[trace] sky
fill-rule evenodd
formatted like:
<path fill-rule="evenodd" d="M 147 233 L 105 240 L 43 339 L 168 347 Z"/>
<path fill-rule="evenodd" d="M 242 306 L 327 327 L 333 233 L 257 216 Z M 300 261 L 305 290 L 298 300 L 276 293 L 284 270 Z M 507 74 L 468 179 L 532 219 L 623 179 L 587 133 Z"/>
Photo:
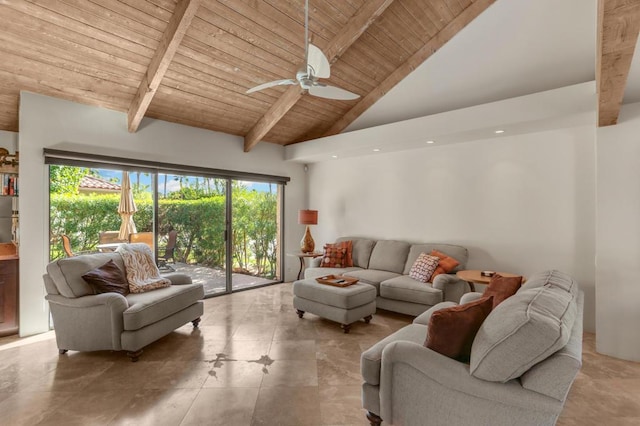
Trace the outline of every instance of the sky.
<path fill-rule="evenodd" d="M 107 169 L 91 169 L 97 172 L 99 177 L 110 182 L 114 177 L 119 184 L 123 175 L 121 171 Z M 180 184 L 175 174 L 167 174 L 167 193 L 173 192 L 179 190 Z M 256 182 L 242 181 L 247 188 L 262 192 L 269 192 L 269 184 Z M 151 188 L 151 174 L 140 173 L 140 184 Z M 162 193 L 164 189 L 164 174 L 159 174 L 159 191 Z M 134 185 L 137 181 L 138 177 L 137 173 L 132 172 L 130 176 L 131 182 Z M 192 176 L 187 178 L 191 185 L 195 185 L 195 177 Z M 276 191 L 276 185 L 272 185 L 272 191 Z M 200 181 L 202 185 L 202 177 Z"/>

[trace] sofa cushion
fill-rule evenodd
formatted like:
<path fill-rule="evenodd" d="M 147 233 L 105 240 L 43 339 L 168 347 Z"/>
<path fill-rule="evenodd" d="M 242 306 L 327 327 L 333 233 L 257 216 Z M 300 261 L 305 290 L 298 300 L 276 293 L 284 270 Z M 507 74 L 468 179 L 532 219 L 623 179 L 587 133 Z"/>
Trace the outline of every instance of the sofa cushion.
<path fill-rule="evenodd" d="M 431 276 L 438 266 L 439 258 L 423 253 L 421 253 L 410 270 L 409 275 L 412 278 L 420 282 L 427 283 L 431 280 Z"/>
<path fill-rule="evenodd" d="M 383 281 L 380 285 L 380 296 L 391 299 L 427 305 L 435 305 L 443 301 L 443 294 L 441 290 L 433 288 L 430 284 L 421 283 L 406 275 L 402 275 Z"/>
<path fill-rule="evenodd" d="M 202 284 L 183 284 L 181 285 L 173 285 L 146 293 L 130 294 L 126 296 L 129 308 L 125 310 L 123 314 L 125 330 L 136 330 L 165 318 L 188 307 L 204 297 L 204 292 Z"/>
<path fill-rule="evenodd" d="M 325 245 L 321 263 L 319 267 L 328 268 L 341 268 L 346 267 L 345 259 L 346 257 L 346 249 L 342 247 L 330 245 Z"/>
<path fill-rule="evenodd" d="M 381 340 L 375 344 L 370 348 L 362 353 L 361 358 L 361 372 L 365 382 L 371 385 L 380 385 L 380 375 L 382 351 L 390 343 L 397 341 L 408 341 L 422 345 L 427 335 L 427 327 L 423 325 L 410 324 Z"/>
<path fill-rule="evenodd" d="M 461 246 L 448 244 L 414 244 L 411 245 L 403 273 L 404 275 L 408 275 L 413 264 L 419 255 L 422 253 L 430 254 L 432 250 L 436 250 L 456 259 L 460 264 L 453 270 L 450 272 L 456 272 L 465 269 L 468 258 L 468 252 L 466 248 Z"/>
<path fill-rule="evenodd" d="M 529 289 L 536 288 L 551 284 L 556 287 L 563 289 L 577 297 L 579 290 L 577 281 L 569 275 L 563 272 L 556 270 L 549 270 L 534 274 L 522 285 L 519 291 L 523 291 Z"/>
<path fill-rule="evenodd" d="M 353 266 L 363 268 L 369 268 L 369 262 L 372 250 L 376 244 L 375 240 L 361 238 L 349 237 L 341 237 L 336 240 L 336 243 L 347 241 L 352 241 L 352 254 Z"/>
<path fill-rule="evenodd" d="M 376 244 L 372 251 L 368 268 L 371 269 L 393 272 L 400 274 L 403 272 L 409 251 L 410 245 L 406 242 L 387 240 L 379 240 Z"/>
<path fill-rule="evenodd" d="M 68 298 L 75 298 L 84 296 L 94 294 L 92 287 L 82 278 L 82 275 L 102 265 L 109 260 L 113 260 L 118 267 L 124 271 L 125 269 L 122 257 L 117 253 L 99 253 L 97 254 L 83 255 L 60 259 L 47 265 L 47 272 L 61 295 Z"/>
<path fill-rule="evenodd" d="M 342 268 L 328 268 L 318 267 L 316 268 L 306 268 L 304 271 L 304 278 L 306 279 L 311 278 L 315 278 L 327 275 L 344 275 L 348 272 L 355 271 L 359 271 L 363 269 L 358 267 Z"/>
<path fill-rule="evenodd" d="M 492 310 L 493 304 L 493 296 L 487 296 L 469 303 L 438 310 L 432 314 L 429 321 L 427 338 L 424 345 L 428 348 L 448 357 L 463 362 L 468 362 L 470 356 L 472 344 L 475 336 L 483 322 Z"/>
<path fill-rule="evenodd" d="M 546 285 L 527 289 L 523 288 L 496 307 L 482 325 L 474 341 L 471 354 L 470 372 L 474 376 L 488 381 L 503 382 L 519 377 L 531 367 L 554 353 L 567 344 L 577 313 L 576 295 L 566 290 L 578 284 L 570 284 L 565 273 L 561 275 L 552 273 L 547 274 Z"/>
<path fill-rule="evenodd" d="M 129 294 L 129 285 L 125 273 L 117 266 L 113 260 L 108 260 L 105 264 L 82 275 L 82 278 L 87 281 L 97 294 L 113 292 L 123 295 Z"/>
<path fill-rule="evenodd" d="M 345 272 L 343 275 L 358 278 L 361 282 L 369 284 L 374 286 L 377 290 L 379 295 L 380 283 L 389 279 L 394 278 L 399 276 L 399 274 L 391 272 L 371 269 L 360 269 L 362 270 L 357 270 Z"/>
<path fill-rule="evenodd" d="M 512 277 L 504 277 L 499 274 L 495 274 L 491 279 L 483 294 L 485 297 L 489 296 L 493 296 L 493 308 L 494 308 L 506 299 L 516 293 L 520 289 L 522 281 L 522 276 Z"/>

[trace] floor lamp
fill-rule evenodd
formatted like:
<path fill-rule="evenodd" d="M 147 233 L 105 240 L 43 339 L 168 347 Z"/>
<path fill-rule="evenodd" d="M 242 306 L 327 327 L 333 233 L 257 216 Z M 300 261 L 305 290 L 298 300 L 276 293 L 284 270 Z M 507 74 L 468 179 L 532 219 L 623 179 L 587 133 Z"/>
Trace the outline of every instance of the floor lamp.
<path fill-rule="evenodd" d="M 299 210 L 298 223 L 301 224 L 306 225 L 306 230 L 304 235 L 301 241 L 301 251 L 304 253 L 312 253 L 315 248 L 315 244 L 310 231 L 309 225 L 316 225 L 318 218 L 318 210 Z"/>

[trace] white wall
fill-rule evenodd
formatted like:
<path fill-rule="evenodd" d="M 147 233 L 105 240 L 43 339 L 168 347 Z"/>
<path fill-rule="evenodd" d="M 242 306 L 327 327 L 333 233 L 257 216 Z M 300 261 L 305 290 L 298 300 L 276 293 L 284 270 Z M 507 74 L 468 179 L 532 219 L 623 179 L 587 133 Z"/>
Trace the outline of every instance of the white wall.
<path fill-rule="evenodd" d="M 309 208 L 319 209 L 319 223 L 312 231 L 318 245 L 346 235 L 420 242 L 446 242 L 464 245 L 470 250 L 468 268 L 506 271 L 527 275 L 554 267 L 578 278 L 586 296 L 585 329 L 595 330 L 594 308 L 595 151 L 595 133 L 592 125 L 571 128 L 512 136 L 505 135 L 489 140 L 439 146 L 435 145 L 420 149 L 321 162 L 309 166 Z"/>
<path fill-rule="evenodd" d="M 243 139 L 239 137 L 146 118 L 136 134 L 128 133 L 126 114 L 114 111 L 87 106 L 30 93 L 22 92 L 20 104 L 20 133 L 19 138 L 21 185 L 20 215 L 21 227 L 20 270 L 20 334 L 24 336 L 48 330 L 48 311 L 45 303 L 42 277 L 48 260 L 48 174 L 43 159 L 43 148 L 73 149 L 78 151 L 172 163 L 292 177 L 285 189 L 285 233 L 284 250 L 294 250 L 304 229 L 297 223 L 297 210 L 304 207 L 305 179 L 302 165 L 284 162 L 284 152 L 281 146 L 264 143 L 260 144 L 249 153 L 243 153 Z M 294 279 L 297 269 L 297 258 L 286 257 L 286 280 Z"/>
<path fill-rule="evenodd" d="M 601 128 L 597 130 L 597 204 L 596 257 L 597 261 L 596 284 L 596 296 L 598 301 L 596 313 L 596 348 L 598 352 L 624 359 L 640 361 L 640 340 L 638 330 L 640 323 L 640 110 L 640 103 L 623 106 L 618 125 Z"/>

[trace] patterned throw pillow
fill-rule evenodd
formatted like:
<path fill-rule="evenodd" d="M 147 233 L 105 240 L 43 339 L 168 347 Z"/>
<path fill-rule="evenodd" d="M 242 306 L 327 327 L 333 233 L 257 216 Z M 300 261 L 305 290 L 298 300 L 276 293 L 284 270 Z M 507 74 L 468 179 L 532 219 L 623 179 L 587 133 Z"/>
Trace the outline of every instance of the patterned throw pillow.
<path fill-rule="evenodd" d="M 345 256 L 345 267 L 350 267 L 354 266 L 353 261 L 352 255 L 353 247 L 353 242 L 350 240 L 346 241 L 343 241 L 339 243 L 327 244 L 326 243 L 325 247 L 333 247 L 344 248 L 346 249 Z"/>
<path fill-rule="evenodd" d="M 434 272 L 431 277 L 431 283 L 433 280 L 437 275 L 448 273 L 454 269 L 460 264 L 457 260 L 445 254 L 434 249 L 429 255 L 438 257 L 439 261 L 438 266 Z"/>
<path fill-rule="evenodd" d="M 425 253 L 421 253 L 416 260 L 410 269 L 409 276 L 414 279 L 421 282 L 425 283 L 429 282 L 430 279 L 437 267 L 439 262 L 439 258 L 434 256 L 428 255 Z"/>
<path fill-rule="evenodd" d="M 342 247 L 338 247 L 326 245 L 324 248 L 324 251 L 321 264 L 321 267 L 325 267 L 340 268 L 345 267 L 346 249 Z"/>

